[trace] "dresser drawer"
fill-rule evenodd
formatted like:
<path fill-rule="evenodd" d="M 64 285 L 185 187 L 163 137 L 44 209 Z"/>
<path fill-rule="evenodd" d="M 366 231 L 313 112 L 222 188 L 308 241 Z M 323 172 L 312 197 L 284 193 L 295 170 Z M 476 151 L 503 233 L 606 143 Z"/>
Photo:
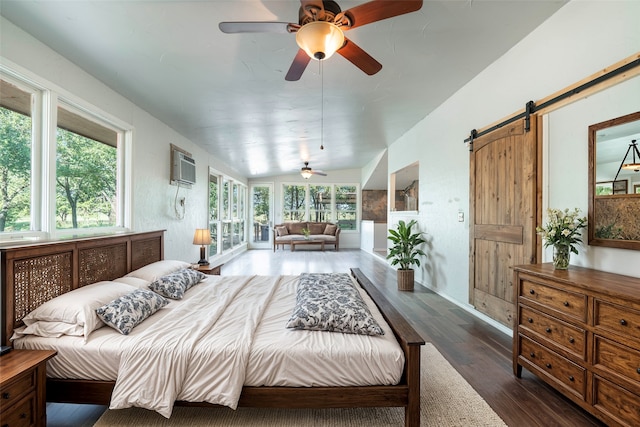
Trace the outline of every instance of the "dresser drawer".
<path fill-rule="evenodd" d="M 595 334 L 594 339 L 595 352 L 594 350 L 594 366 L 604 370 L 618 374 L 627 379 L 634 384 L 640 389 L 640 351 L 638 351 L 618 343 L 614 342 Z"/>
<path fill-rule="evenodd" d="M 640 312 L 633 309 L 596 299 L 595 302 L 595 309 L 594 324 L 597 328 L 601 328 L 616 332 L 625 336 L 629 336 L 636 339 L 640 339 Z"/>
<path fill-rule="evenodd" d="M 640 425 L 640 396 L 629 391 L 598 376 L 594 376 L 594 400 L 593 404 L 595 408 L 599 410 L 618 424 L 624 426 L 636 426 Z"/>
<path fill-rule="evenodd" d="M 583 399 L 585 398 L 586 370 L 580 366 L 572 362 L 558 354 L 546 348 L 532 340 L 520 335 L 520 356 L 539 368 L 541 371 L 554 378 Z"/>
<path fill-rule="evenodd" d="M 583 360 L 586 360 L 586 331 L 549 316 L 534 309 L 524 306 L 520 306 L 520 325 L 522 329 L 529 330 L 536 333 L 553 342 L 567 351 Z"/>
<path fill-rule="evenodd" d="M 586 323 L 587 317 L 587 296 L 583 294 L 556 288 L 543 284 L 523 279 L 520 283 L 519 295 L 526 300 L 529 300 L 546 307 Z"/>
<path fill-rule="evenodd" d="M 35 388 L 36 381 L 35 372 L 34 370 L 30 370 L 17 377 L 6 385 L 0 388 L 0 409 L 3 412 L 13 405 L 24 396 Z"/>
<path fill-rule="evenodd" d="M 2 426 L 13 427 L 27 427 L 35 425 L 35 396 L 32 394 L 20 401 L 13 407 L 2 411 L 1 424 Z"/>

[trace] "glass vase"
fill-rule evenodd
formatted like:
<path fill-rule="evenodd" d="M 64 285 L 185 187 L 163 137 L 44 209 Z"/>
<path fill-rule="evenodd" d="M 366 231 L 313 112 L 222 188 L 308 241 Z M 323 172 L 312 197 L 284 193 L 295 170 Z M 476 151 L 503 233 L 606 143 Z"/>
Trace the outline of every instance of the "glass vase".
<path fill-rule="evenodd" d="M 561 244 L 555 244 L 553 252 L 553 264 L 555 269 L 560 270 L 567 270 L 569 266 L 570 258 L 570 253 L 571 253 L 569 245 Z"/>

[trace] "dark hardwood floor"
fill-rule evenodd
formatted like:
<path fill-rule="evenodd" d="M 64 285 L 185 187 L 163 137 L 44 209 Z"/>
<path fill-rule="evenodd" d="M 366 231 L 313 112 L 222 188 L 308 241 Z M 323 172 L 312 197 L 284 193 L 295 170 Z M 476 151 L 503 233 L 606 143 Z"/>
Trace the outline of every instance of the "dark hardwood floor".
<path fill-rule="evenodd" d="M 520 427 L 529 426 L 551 427 L 556 426 L 576 427 L 583 426 L 604 426 L 599 421 L 551 388 L 525 369 L 521 379 L 516 378 L 512 371 L 511 337 L 474 316 L 470 313 L 424 287 L 417 285 L 413 292 L 397 291 L 395 271 L 372 255 L 359 250 L 328 251 L 324 252 L 301 249 L 291 253 L 288 249 L 283 251 L 259 250 L 248 251 L 222 267 L 222 275 L 240 275 L 257 274 L 264 275 L 297 274 L 305 272 L 348 272 L 351 267 L 360 268 L 373 282 L 379 286 L 385 295 L 406 317 L 427 342 L 431 342 L 502 418 L 507 425 Z M 92 426 L 106 408 L 105 406 L 56 404 L 47 404 L 48 426 Z"/>

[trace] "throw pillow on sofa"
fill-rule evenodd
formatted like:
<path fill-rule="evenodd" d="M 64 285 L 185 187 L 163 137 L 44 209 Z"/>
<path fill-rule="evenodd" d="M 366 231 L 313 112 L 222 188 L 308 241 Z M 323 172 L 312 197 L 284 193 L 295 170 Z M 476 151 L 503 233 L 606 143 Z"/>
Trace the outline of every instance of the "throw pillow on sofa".
<path fill-rule="evenodd" d="M 337 230 L 337 225 L 329 224 L 327 224 L 324 230 L 324 235 L 331 235 L 331 236 L 335 235 L 335 234 Z"/>
<path fill-rule="evenodd" d="M 278 236 L 285 236 L 289 234 L 287 228 L 284 226 L 275 227 Z"/>
<path fill-rule="evenodd" d="M 309 227 L 310 234 L 314 235 L 318 235 L 323 234 L 323 233 L 325 229 L 325 223 L 309 223 L 308 229 Z"/>

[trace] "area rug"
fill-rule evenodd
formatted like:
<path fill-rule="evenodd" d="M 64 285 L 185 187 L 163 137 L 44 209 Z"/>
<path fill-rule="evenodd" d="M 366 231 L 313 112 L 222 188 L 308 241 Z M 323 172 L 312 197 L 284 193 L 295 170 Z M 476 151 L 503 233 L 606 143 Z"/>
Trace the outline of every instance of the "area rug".
<path fill-rule="evenodd" d="M 404 408 L 308 409 L 282 409 L 240 408 L 236 411 L 222 407 L 206 408 L 184 407 L 175 407 L 171 418 L 167 419 L 154 412 L 137 408 L 118 410 L 107 410 L 93 427 L 104 427 L 127 426 L 136 427 L 151 426 L 184 427 L 188 426 L 219 427 L 251 426 L 266 427 L 395 427 L 404 426 Z M 491 408 L 446 360 L 431 343 L 427 343 L 421 350 L 421 426 L 436 427 L 488 427 L 507 426 Z"/>

